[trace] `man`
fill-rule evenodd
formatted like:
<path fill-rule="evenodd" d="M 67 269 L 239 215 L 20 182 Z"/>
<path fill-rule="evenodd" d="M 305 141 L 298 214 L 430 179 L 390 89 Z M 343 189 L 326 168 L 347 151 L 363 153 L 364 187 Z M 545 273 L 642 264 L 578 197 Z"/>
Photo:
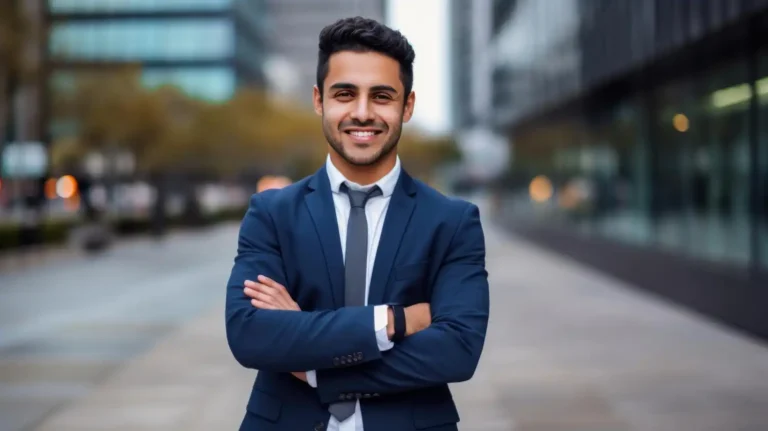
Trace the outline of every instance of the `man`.
<path fill-rule="evenodd" d="M 460 200 L 448 198 L 409 176 L 402 168 L 396 151 L 403 123 L 411 118 L 416 100 L 412 89 L 414 52 L 404 36 L 375 21 L 358 17 L 340 20 L 321 31 L 314 103 L 330 148 L 326 164 L 313 175 L 283 189 L 254 194 L 240 230 L 237 255 L 228 284 L 226 306 L 226 330 L 231 351 L 242 366 L 259 370 L 240 429 L 248 431 L 295 431 L 300 430 L 363 431 L 456 430 L 459 417 L 447 384 L 469 380 L 476 369 L 484 342 L 489 311 L 484 239 L 477 206 Z"/>

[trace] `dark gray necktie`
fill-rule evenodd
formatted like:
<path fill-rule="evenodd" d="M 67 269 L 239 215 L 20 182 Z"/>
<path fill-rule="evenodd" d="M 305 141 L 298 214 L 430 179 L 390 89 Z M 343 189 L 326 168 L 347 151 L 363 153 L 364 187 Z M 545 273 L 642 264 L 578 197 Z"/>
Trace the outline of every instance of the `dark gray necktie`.
<path fill-rule="evenodd" d="M 368 237 L 368 226 L 365 211 L 365 206 L 369 198 L 383 194 L 378 185 L 366 191 L 358 191 L 349 189 L 346 185 L 342 184 L 340 191 L 348 194 L 351 208 L 347 227 L 345 257 L 345 306 L 365 306 L 367 265 Z M 356 401 L 345 401 L 329 405 L 330 412 L 340 423 L 355 413 Z"/>

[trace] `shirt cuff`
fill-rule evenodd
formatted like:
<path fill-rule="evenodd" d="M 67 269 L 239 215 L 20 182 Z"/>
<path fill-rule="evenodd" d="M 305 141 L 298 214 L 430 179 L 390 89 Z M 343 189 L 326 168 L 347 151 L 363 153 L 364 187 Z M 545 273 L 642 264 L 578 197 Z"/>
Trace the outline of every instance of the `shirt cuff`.
<path fill-rule="evenodd" d="M 307 383 L 313 388 L 317 388 L 317 380 L 316 373 L 315 369 L 310 371 L 306 371 L 306 375 Z"/>
<path fill-rule="evenodd" d="M 391 349 L 395 344 L 389 339 L 387 334 L 388 314 L 388 305 L 378 305 L 374 307 L 374 326 L 378 347 L 380 351 L 386 351 Z"/>

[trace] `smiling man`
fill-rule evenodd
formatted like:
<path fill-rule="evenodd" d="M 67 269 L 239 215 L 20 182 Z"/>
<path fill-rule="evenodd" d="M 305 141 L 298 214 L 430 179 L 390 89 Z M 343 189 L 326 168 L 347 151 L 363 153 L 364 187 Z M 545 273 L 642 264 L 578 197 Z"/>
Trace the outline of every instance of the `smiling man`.
<path fill-rule="evenodd" d="M 254 195 L 241 225 L 236 258 L 227 287 L 226 328 L 230 349 L 240 365 L 259 370 L 240 429 L 247 431 L 292 431 L 296 430 L 361 431 L 457 430 L 459 416 L 447 384 L 470 380 L 479 362 L 490 312 L 484 238 L 477 206 L 464 201 L 446 197 L 405 173 L 396 152 L 403 124 L 411 119 L 416 99 L 412 90 L 414 50 L 400 33 L 372 20 L 357 17 L 340 20 L 321 31 L 314 102 L 330 150 L 326 163 L 313 175 L 280 190 L 268 190 Z"/>

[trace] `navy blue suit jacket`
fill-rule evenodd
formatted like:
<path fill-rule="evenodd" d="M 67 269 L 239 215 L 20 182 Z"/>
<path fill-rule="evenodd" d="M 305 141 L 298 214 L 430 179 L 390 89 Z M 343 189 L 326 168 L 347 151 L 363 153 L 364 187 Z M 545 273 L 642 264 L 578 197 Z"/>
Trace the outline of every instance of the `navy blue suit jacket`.
<path fill-rule="evenodd" d="M 285 188 L 253 195 L 240 229 L 237 252 L 226 294 L 226 332 L 230 349 L 241 366 L 259 370 L 240 429 L 250 431 L 325 430 L 329 416 L 327 405 L 334 401 L 360 399 L 365 431 L 456 430 L 459 417 L 447 383 L 466 381 L 474 375 L 483 347 L 489 314 L 489 295 L 485 258 L 485 243 L 477 206 L 445 196 L 401 171 L 385 220 L 369 288 L 368 306 L 344 307 L 344 271 L 338 227 L 328 177 L 324 166 L 317 173 Z M 422 302 L 431 303 L 432 326 L 403 340 L 388 351 L 380 352 L 375 339 L 373 305 L 395 303 L 407 306 Z M 303 311 L 262 310 L 254 308 L 243 292 L 244 280 L 255 280 L 260 273 L 284 285 Z M 289 372 L 317 370 L 317 390 L 293 376 Z"/>

